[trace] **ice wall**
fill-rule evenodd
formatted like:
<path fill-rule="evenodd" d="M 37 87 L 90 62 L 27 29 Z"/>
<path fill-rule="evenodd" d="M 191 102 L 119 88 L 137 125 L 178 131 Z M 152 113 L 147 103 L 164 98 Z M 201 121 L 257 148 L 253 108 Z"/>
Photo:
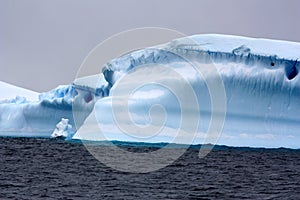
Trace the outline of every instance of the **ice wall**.
<path fill-rule="evenodd" d="M 300 141 L 299 132 L 300 112 L 300 94 L 299 67 L 300 47 L 299 43 L 261 39 L 254 39 L 242 37 L 217 35 L 196 35 L 173 41 L 168 44 L 136 51 L 111 61 L 103 68 L 103 73 L 107 81 L 112 87 L 110 93 L 112 94 L 117 87 L 127 87 L 131 84 L 135 84 L 136 80 L 132 80 L 132 82 L 120 83 L 124 77 L 147 65 L 154 69 L 147 69 L 144 75 L 140 75 L 135 79 L 144 79 L 146 84 L 148 76 L 155 76 L 168 82 L 174 87 L 180 88 L 181 80 L 174 78 L 166 70 L 158 71 L 154 66 L 164 65 L 173 69 L 185 79 L 189 81 L 195 92 L 198 100 L 201 118 L 198 129 L 199 137 L 195 139 L 195 143 L 201 143 L 204 137 L 203 133 L 207 131 L 211 115 L 211 105 L 210 96 L 203 76 L 213 81 L 215 77 L 211 75 L 210 68 L 213 64 L 222 78 L 226 94 L 226 118 L 222 135 L 219 140 L 220 144 L 240 146 L 254 146 L 277 147 L 283 146 L 292 147 L 299 147 Z M 154 85 L 143 88 L 133 94 L 128 104 L 131 122 L 125 117 L 117 122 L 113 113 L 114 109 L 121 110 L 126 103 L 122 101 L 113 103 L 111 95 L 97 102 L 95 112 L 97 122 L 107 134 L 107 138 L 114 140 L 144 141 L 149 142 L 169 142 L 173 132 L 180 127 L 180 108 L 179 104 L 171 93 Z M 150 118 L 149 113 L 151 106 L 159 103 L 165 108 L 167 119 L 164 125 L 166 131 L 156 138 L 140 139 L 123 134 L 118 126 L 126 126 L 132 122 L 141 126 L 148 125 L 152 118 L 160 118 L 161 113 L 154 114 Z M 190 62 L 200 64 L 208 69 L 200 74 L 190 66 L 186 59 Z M 95 135 L 80 134 L 75 135 L 88 139 L 95 139 Z M 185 88 L 180 91 L 184 92 Z"/>

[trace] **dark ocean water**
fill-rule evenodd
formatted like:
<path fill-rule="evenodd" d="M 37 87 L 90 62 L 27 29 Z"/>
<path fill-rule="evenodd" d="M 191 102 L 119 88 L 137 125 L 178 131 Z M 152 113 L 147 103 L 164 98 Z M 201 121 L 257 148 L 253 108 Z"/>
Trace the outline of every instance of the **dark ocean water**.
<path fill-rule="evenodd" d="M 105 166 L 92 156 L 80 142 L 53 141 L 45 139 L 11 138 L 0 138 L 0 199 L 243 199 L 300 199 L 300 151 L 284 149 L 261 149 L 243 148 L 217 147 L 203 159 L 198 158 L 198 151 L 197 147 L 190 148 L 182 157 L 171 165 L 158 171 L 145 174 L 136 174 L 120 172 Z M 150 147 L 123 147 L 131 151 L 149 151 Z"/>

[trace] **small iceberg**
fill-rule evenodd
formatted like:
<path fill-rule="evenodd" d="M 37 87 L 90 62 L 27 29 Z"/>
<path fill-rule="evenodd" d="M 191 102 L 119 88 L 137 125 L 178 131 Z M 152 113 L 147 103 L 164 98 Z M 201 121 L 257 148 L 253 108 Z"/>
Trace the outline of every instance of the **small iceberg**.
<path fill-rule="evenodd" d="M 50 137 L 53 139 L 53 138 L 57 139 L 61 139 L 66 140 L 71 139 L 74 133 L 72 133 L 72 125 L 69 124 L 69 119 L 62 118 L 60 122 L 56 125 L 56 127 Z"/>

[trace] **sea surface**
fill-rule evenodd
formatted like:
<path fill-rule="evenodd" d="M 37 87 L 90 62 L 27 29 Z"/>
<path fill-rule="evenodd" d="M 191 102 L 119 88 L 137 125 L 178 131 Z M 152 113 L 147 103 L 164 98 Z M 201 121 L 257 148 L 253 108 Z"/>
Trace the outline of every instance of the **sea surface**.
<path fill-rule="evenodd" d="M 171 165 L 156 171 L 144 174 L 137 174 L 117 171 L 106 166 L 93 157 L 80 142 L 61 141 L 44 139 L 16 138 L 0 138 L 0 199 L 112 199 L 300 199 L 300 150 L 251 148 L 237 148 L 222 146 L 218 146 L 204 158 L 198 158 L 199 148 L 196 146 L 188 149 L 185 154 Z M 156 147 L 125 144 L 122 148 L 132 151 L 153 151 Z M 101 148 L 107 148 L 104 144 Z"/>

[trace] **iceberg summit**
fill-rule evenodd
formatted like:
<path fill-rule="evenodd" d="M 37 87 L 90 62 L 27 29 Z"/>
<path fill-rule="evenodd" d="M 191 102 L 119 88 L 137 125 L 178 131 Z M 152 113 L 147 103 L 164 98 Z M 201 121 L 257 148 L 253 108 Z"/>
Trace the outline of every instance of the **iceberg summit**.
<path fill-rule="evenodd" d="M 299 75 L 300 43 L 284 41 L 233 36 L 207 34 L 209 35 L 198 35 L 177 39 L 166 44 L 134 51 L 109 61 L 97 75 L 79 78 L 69 85 L 60 86 L 51 91 L 39 94 L 38 100 L 26 100 L 21 98 L 20 94 L 15 94 L 16 99 L 0 100 L 0 135 L 18 137 L 50 137 L 56 125 L 63 118 L 68 120 L 75 139 L 92 140 L 112 140 L 142 142 L 170 142 L 183 122 L 187 124 L 182 130 L 184 136 L 175 142 L 185 143 L 185 135 L 195 134 L 192 144 L 204 143 L 206 138 L 211 136 L 206 134 L 215 112 L 219 115 L 224 115 L 224 122 L 221 134 L 217 139 L 217 144 L 233 146 L 300 148 L 300 80 Z M 214 83 L 216 79 L 216 73 L 220 76 L 224 88 L 225 108 L 216 108 L 212 111 L 211 91 L 206 83 Z M 193 67 L 193 63 L 202 66 L 201 74 Z M 97 137 L 97 130 L 101 130 L 106 137 Z M 189 96 L 189 90 L 193 91 L 194 97 Z M 191 101 L 195 97 L 198 107 Z M 195 120 L 195 116 L 199 117 L 199 121 Z M 147 131 L 148 126 L 153 132 Z M 181 97 L 187 100 L 181 102 Z M 187 105 L 182 109 L 183 104 Z"/>

